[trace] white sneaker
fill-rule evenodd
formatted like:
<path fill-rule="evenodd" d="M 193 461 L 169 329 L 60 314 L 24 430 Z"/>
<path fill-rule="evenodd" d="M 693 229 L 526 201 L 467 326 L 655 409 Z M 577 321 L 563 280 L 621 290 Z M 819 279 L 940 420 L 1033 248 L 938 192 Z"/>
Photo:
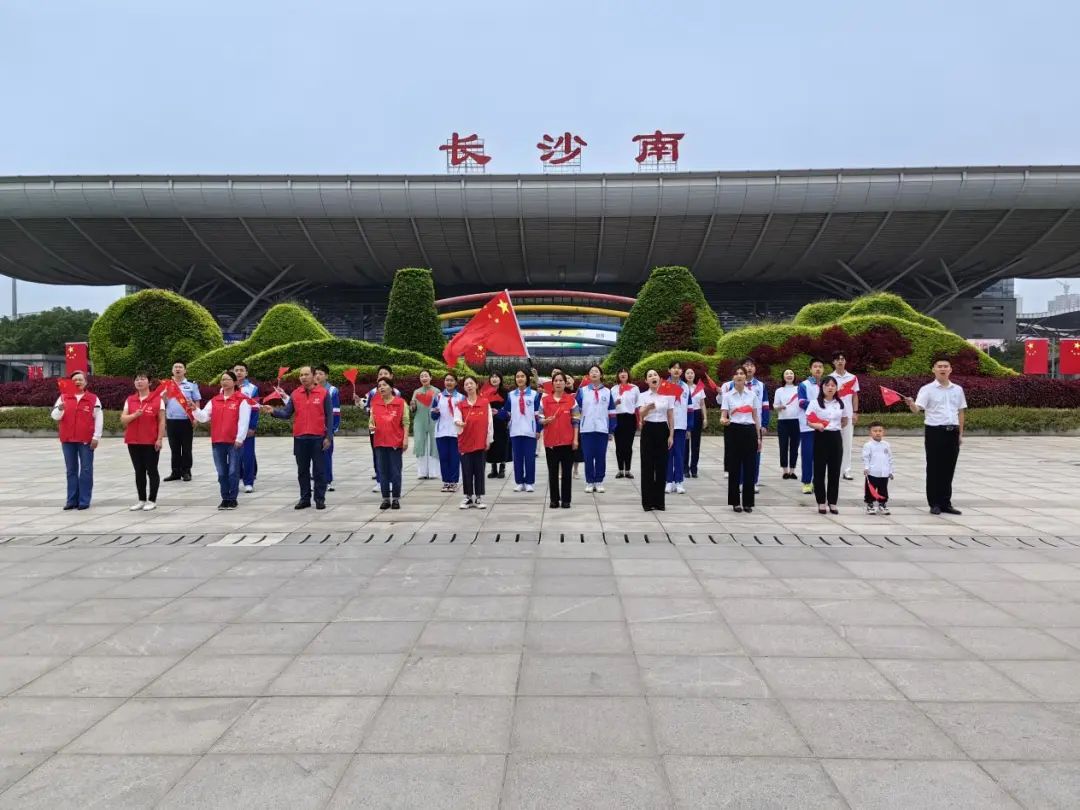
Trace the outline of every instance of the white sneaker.
<path fill-rule="evenodd" d="M 756 484 L 754 486 L 754 492 L 756 493 L 760 493 L 760 485 Z"/>
<path fill-rule="evenodd" d="M 665 487 L 665 493 L 670 494 L 674 493 L 674 484 L 668 483 Z"/>
<path fill-rule="evenodd" d="M 475 508 L 483 510 L 487 508 L 487 504 L 483 502 L 482 498 L 477 497 L 473 504 Z"/>
<path fill-rule="evenodd" d="M 518 484 L 513 487 L 513 492 L 521 492 L 524 490 L 524 486 L 520 484 Z"/>
<path fill-rule="evenodd" d="M 525 492 L 528 493 L 533 493 L 535 490 L 533 485 L 525 485 Z"/>
<path fill-rule="evenodd" d="M 140 501 L 130 507 L 128 511 L 139 511 L 143 509 L 146 502 Z"/>
<path fill-rule="evenodd" d="M 459 509 L 466 509 L 470 508 L 473 504 L 472 499 L 466 496 L 459 505 Z"/>
<path fill-rule="evenodd" d="M 377 483 L 371 488 L 371 492 L 376 493 L 380 493 L 381 491 L 381 485 Z"/>
<path fill-rule="evenodd" d="M 681 484 L 676 484 L 674 491 L 676 494 L 686 494 L 685 487 Z"/>
<path fill-rule="evenodd" d="M 244 492 L 247 493 L 251 493 L 255 490 L 253 485 L 245 485 L 244 488 Z"/>
<path fill-rule="evenodd" d="M 594 486 L 594 491 L 598 493 L 604 493 L 605 491 L 603 484 L 598 484 Z"/>
<path fill-rule="evenodd" d="M 726 471 L 724 471 L 723 476 L 725 479 L 728 478 L 729 473 Z"/>
<path fill-rule="evenodd" d="M 156 503 L 152 501 L 147 501 L 142 508 L 143 511 L 152 511 L 156 509 Z"/>
<path fill-rule="evenodd" d="M 845 480 L 853 480 L 853 477 L 850 471 L 847 471 L 843 472 L 842 477 Z"/>
<path fill-rule="evenodd" d="M 586 493 L 592 493 L 594 490 L 594 486 L 591 484 L 586 484 L 584 491 Z"/>

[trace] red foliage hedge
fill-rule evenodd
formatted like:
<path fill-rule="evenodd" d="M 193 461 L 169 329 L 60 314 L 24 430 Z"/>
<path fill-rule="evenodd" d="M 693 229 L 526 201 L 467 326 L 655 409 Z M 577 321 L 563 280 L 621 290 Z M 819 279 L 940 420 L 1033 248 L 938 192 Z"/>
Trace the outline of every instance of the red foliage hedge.
<path fill-rule="evenodd" d="M 1006 378 L 994 378 L 954 374 L 952 379 L 964 387 L 969 407 L 1013 406 L 1020 407 L 1080 408 L 1080 380 L 1064 381 L 1022 376 Z M 883 385 L 905 395 L 914 396 L 922 385 L 930 381 L 931 376 L 905 377 L 882 377 L 860 374 L 860 409 L 865 412 L 879 412 L 903 408 L 900 404 L 886 409 L 881 400 L 879 386 Z M 0 383 L 0 406 L 52 406 L 58 394 L 56 379 Z M 101 400 L 105 408 L 119 410 L 127 397 L 134 390 L 130 378 L 94 376 L 89 379 L 88 386 Z M 407 400 L 420 383 L 414 378 L 410 377 L 394 382 Z M 340 388 L 343 405 L 351 402 L 352 387 L 346 384 Z M 364 394 L 371 386 L 373 381 L 361 377 L 357 385 L 357 393 Z M 199 386 L 204 400 L 216 393 L 217 387 Z M 261 395 L 269 394 L 274 383 L 258 383 Z M 293 380 L 285 380 L 282 387 L 290 392 L 298 384 Z M 690 363 L 701 378 L 709 369 Z M 770 395 L 778 381 L 765 379 Z M 645 388 L 644 380 L 638 380 L 639 387 Z M 716 378 L 719 384 L 729 377 Z"/>

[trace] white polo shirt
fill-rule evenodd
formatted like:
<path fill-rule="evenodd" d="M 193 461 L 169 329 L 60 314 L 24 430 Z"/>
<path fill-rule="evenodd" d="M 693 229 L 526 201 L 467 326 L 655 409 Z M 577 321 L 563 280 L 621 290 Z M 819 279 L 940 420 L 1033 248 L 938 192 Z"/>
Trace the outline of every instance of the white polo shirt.
<path fill-rule="evenodd" d="M 728 412 L 728 417 L 733 424 L 754 425 L 754 414 L 760 411 L 760 400 L 756 392 L 745 386 L 741 393 L 733 388 L 723 393 L 721 407 Z M 740 407 L 751 407 L 750 412 L 737 412 Z"/>
<path fill-rule="evenodd" d="M 924 425 L 929 426 L 946 426 L 959 424 L 959 411 L 967 408 L 966 398 L 961 386 L 950 382 L 947 386 L 942 386 L 935 380 L 921 387 L 916 398 L 916 405 L 924 411 Z"/>

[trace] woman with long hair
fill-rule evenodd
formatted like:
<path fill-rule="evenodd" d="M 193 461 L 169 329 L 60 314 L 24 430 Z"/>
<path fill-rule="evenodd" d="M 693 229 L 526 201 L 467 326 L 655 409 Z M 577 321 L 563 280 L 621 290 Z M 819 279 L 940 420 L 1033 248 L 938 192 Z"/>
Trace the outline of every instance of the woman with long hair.
<path fill-rule="evenodd" d="M 593 365 L 588 369 L 587 382 L 578 389 L 576 400 L 580 412 L 579 441 L 582 450 L 586 484 L 585 492 L 603 493 L 606 474 L 606 454 L 615 426 L 615 407 L 611 392 L 603 385 L 601 368 L 597 365 Z"/>
<path fill-rule="evenodd" d="M 510 457 L 510 450 L 509 431 L 507 423 L 501 419 L 494 421 L 494 432 L 491 444 L 486 453 L 486 461 L 492 467 L 487 477 L 492 479 L 505 477 L 505 466 Z M 487 384 L 483 389 L 482 393 L 488 401 L 493 415 L 502 409 L 505 402 L 506 393 L 502 375 L 497 372 L 492 372 L 489 376 Z"/>
<path fill-rule="evenodd" d="M 431 385 L 432 375 L 427 369 L 420 371 L 419 378 L 420 386 L 413 392 L 409 406 L 412 413 L 414 451 L 417 461 L 417 477 L 421 480 L 432 479 L 437 476 L 439 459 L 436 437 L 436 426 L 431 417 L 431 410 L 437 389 Z"/>
<path fill-rule="evenodd" d="M 724 461 L 728 476 L 728 502 L 735 512 L 752 512 L 755 502 L 754 472 L 761 446 L 760 425 L 760 405 L 757 394 L 748 386 L 749 374 L 743 365 L 734 370 L 732 388 L 723 393 L 721 407 L 721 424 L 725 427 L 724 440 Z"/>
<path fill-rule="evenodd" d="M 633 478 L 631 467 L 633 452 L 633 444 L 637 428 L 637 412 L 640 389 L 630 381 L 630 371 L 626 368 L 620 368 L 616 375 L 616 383 L 611 389 L 611 394 L 614 401 L 616 418 L 615 435 L 616 455 L 618 470 L 616 478 Z"/>
<path fill-rule="evenodd" d="M 536 415 L 540 408 L 541 394 L 530 387 L 530 375 L 520 367 L 514 374 L 515 388 L 507 393 L 502 408 L 495 416 L 498 420 L 507 424 L 510 443 L 515 485 L 513 492 L 534 492 L 537 446 L 537 428 Z"/>
<path fill-rule="evenodd" d="M 674 441 L 674 398 L 658 394 L 660 377 L 657 371 L 650 369 L 645 376 L 649 387 L 637 397 L 638 410 L 635 417 L 641 420 L 640 458 L 641 472 L 641 498 L 644 511 L 664 511 L 668 457 Z"/>
<path fill-rule="evenodd" d="M 834 377 L 828 375 L 822 382 L 816 399 L 810 401 L 806 409 L 806 423 L 813 431 L 813 485 L 819 514 L 831 513 L 837 514 L 838 491 L 843 459 L 843 449 L 842 430 L 848 422 L 848 412 L 837 394 L 838 384 Z"/>
<path fill-rule="evenodd" d="M 480 396 L 479 384 L 476 378 L 471 375 L 464 377 L 463 385 L 466 395 L 455 405 L 455 423 L 458 433 L 457 439 L 462 475 L 462 482 L 464 497 L 460 505 L 461 509 L 474 508 L 487 509 L 483 499 L 486 491 L 484 478 L 485 454 L 491 445 L 493 437 L 493 423 L 492 412 L 488 400 Z"/>
<path fill-rule="evenodd" d="M 554 508 L 571 508 L 571 483 L 574 452 L 579 447 L 579 433 L 580 413 L 575 398 L 565 390 L 567 377 L 563 372 L 559 371 L 552 374 L 552 393 L 543 396 L 537 418 L 543 426 L 543 434 L 549 477 L 549 507 Z"/>
<path fill-rule="evenodd" d="M 800 439 L 800 409 L 798 403 L 798 387 L 795 381 L 795 372 L 791 369 L 786 369 L 783 373 L 783 386 L 777 388 L 774 393 L 773 408 L 777 414 L 777 426 L 780 460 L 783 479 L 794 479 L 798 477 L 794 472 L 798 459 Z"/>
<path fill-rule="evenodd" d="M 687 445 L 684 464 L 684 473 L 693 478 L 698 478 L 698 471 L 702 433 L 708 422 L 707 413 L 705 402 L 706 396 L 703 384 L 698 381 L 696 371 L 691 365 L 685 369 L 684 378 L 691 391 L 688 408 Z"/>
<path fill-rule="evenodd" d="M 138 502 L 130 507 L 130 511 L 144 510 L 149 511 L 155 509 L 160 480 L 158 465 L 163 440 L 166 432 L 164 399 L 160 393 L 151 392 L 148 372 L 137 372 L 133 380 L 135 393 L 126 398 L 120 418 L 124 431 L 124 438 L 134 470 Z"/>
<path fill-rule="evenodd" d="M 447 372 L 444 378 L 444 389 L 434 397 L 431 408 L 431 417 L 436 423 L 435 434 L 440 466 L 440 473 L 443 484 L 441 491 L 445 493 L 451 493 L 456 491 L 460 477 L 460 455 L 458 447 L 458 433 L 456 425 L 456 405 L 463 398 L 461 392 L 457 390 L 458 377 L 452 372 Z"/>

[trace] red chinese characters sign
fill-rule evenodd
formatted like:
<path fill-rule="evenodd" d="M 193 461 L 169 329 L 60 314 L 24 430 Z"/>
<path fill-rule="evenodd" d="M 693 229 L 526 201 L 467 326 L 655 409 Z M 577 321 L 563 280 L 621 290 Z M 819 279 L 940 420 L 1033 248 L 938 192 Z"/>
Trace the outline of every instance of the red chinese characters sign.
<path fill-rule="evenodd" d="M 641 169 L 673 167 L 678 163 L 680 141 L 685 137 L 685 133 L 664 132 L 658 129 L 650 134 L 640 134 L 633 137 L 632 142 L 638 145 L 638 153 L 634 159 Z M 484 141 L 475 133 L 465 136 L 454 131 L 448 141 L 437 148 L 446 153 L 446 170 L 460 172 L 481 171 L 493 158 L 485 153 Z M 540 152 L 540 160 L 546 169 L 552 168 L 575 169 L 580 167 L 583 148 L 589 145 L 581 136 L 568 131 L 556 135 L 546 134 L 535 145 Z"/>
<path fill-rule="evenodd" d="M 471 160 L 478 166 L 483 168 L 492 158 L 484 153 L 484 144 L 475 133 L 464 137 L 460 136 L 458 132 L 453 132 L 450 140 L 445 144 L 439 146 L 439 150 L 447 152 L 447 168 L 466 168 Z"/>
<path fill-rule="evenodd" d="M 535 145 L 542 153 L 540 157 L 541 162 L 551 166 L 557 166 L 574 163 L 579 164 L 582 148 L 588 145 L 582 138 L 567 131 L 556 138 L 548 134 L 544 135 L 541 141 Z"/>
<path fill-rule="evenodd" d="M 677 163 L 679 158 L 679 141 L 684 137 L 684 133 L 664 133 L 657 129 L 653 134 L 640 134 L 632 138 L 632 142 L 637 143 L 639 147 L 639 153 L 635 159 L 636 163 L 643 164 L 652 160 L 655 164 L 669 163 Z"/>

